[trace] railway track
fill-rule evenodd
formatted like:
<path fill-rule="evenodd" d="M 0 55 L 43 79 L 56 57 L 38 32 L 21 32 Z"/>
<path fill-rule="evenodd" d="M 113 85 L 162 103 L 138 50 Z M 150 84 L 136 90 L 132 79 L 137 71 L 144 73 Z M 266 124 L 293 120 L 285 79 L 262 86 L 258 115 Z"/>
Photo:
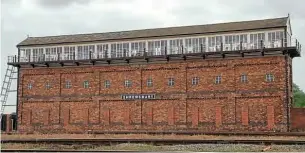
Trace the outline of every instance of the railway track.
<path fill-rule="evenodd" d="M 111 145 L 125 143 L 140 143 L 158 145 L 168 145 L 189 144 L 257 144 L 272 145 L 270 144 L 277 145 L 305 145 L 305 141 L 291 140 L 218 140 L 211 140 L 203 139 L 205 140 L 193 139 L 194 140 L 189 139 L 185 140 L 181 139 L 25 139 L 19 140 L 1 140 L 1 143 L 25 143 L 30 144 L 28 143 L 37 144 L 53 144 L 72 145 L 79 144 L 79 145 L 83 144 L 98 145 Z"/>

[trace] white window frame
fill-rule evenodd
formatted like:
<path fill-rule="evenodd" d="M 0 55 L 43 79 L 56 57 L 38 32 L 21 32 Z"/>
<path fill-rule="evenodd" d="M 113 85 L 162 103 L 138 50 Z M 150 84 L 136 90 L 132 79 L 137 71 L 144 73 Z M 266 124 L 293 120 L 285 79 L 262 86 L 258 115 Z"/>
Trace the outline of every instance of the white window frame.
<path fill-rule="evenodd" d="M 68 89 L 72 88 L 72 84 L 70 80 L 66 80 L 65 84 L 65 88 Z"/>
<path fill-rule="evenodd" d="M 242 74 L 241 77 L 241 82 L 244 83 L 248 82 L 248 78 L 246 74 Z"/>
<path fill-rule="evenodd" d="M 105 80 L 104 83 L 104 87 L 106 88 L 110 88 L 111 84 L 110 80 Z"/>
<path fill-rule="evenodd" d="M 28 83 L 27 88 L 27 89 L 31 90 L 33 87 L 32 83 Z"/>
<path fill-rule="evenodd" d="M 217 75 L 219 76 L 216 76 L 215 80 L 215 84 L 221 84 L 221 78 L 222 80 L 221 75 Z"/>
<path fill-rule="evenodd" d="M 192 85 L 194 86 L 199 84 L 199 77 L 193 77 L 192 80 Z"/>
<path fill-rule="evenodd" d="M 45 88 L 49 90 L 50 89 L 52 88 L 50 83 L 48 81 L 45 85 Z"/>
<path fill-rule="evenodd" d="M 90 84 L 88 80 L 85 80 L 83 83 L 83 88 L 84 88 L 88 89 Z"/>
<path fill-rule="evenodd" d="M 168 86 L 174 86 L 175 85 L 175 81 L 174 78 L 168 78 Z"/>
<path fill-rule="evenodd" d="M 152 78 L 148 78 L 147 81 L 147 87 L 152 87 L 153 86 L 153 82 Z"/>
<path fill-rule="evenodd" d="M 273 82 L 275 79 L 273 74 L 271 73 L 267 73 L 266 76 L 266 81 L 269 82 Z"/>
<path fill-rule="evenodd" d="M 124 81 L 124 85 L 127 89 L 128 88 L 132 87 L 132 81 L 130 80 L 126 80 Z"/>

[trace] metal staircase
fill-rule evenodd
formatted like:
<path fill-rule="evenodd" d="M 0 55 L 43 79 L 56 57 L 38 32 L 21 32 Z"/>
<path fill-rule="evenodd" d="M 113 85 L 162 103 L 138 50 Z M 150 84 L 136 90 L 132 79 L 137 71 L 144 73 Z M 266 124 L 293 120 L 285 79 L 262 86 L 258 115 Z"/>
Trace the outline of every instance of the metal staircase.
<path fill-rule="evenodd" d="M 2 115 L 4 112 L 6 106 L 17 106 L 15 105 L 8 105 L 6 104 L 8 97 L 9 92 L 15 92 L 18 90 L 11 90 L 11 85 L 13 80 L 17 79 L 17 73 L 14 66 L 8 65 L 6 71 L 4 78 L 4 80 L 2 84 L 0 98 L 1 106 L 1 110 L 0 114 L 1 112 L 0 122 L 2 118 Z"/>

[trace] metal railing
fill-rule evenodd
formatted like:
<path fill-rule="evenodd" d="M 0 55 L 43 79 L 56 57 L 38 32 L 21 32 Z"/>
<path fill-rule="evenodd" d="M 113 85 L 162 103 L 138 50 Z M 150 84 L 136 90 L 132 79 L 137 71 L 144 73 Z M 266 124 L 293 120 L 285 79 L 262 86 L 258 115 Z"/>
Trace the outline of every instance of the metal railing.
<path fill-rule="evenodd" d="M 288 40 L 284 39 L 270 41 L 262 40 L 251 43 L 247 42 L 247 43 L 242 42 L 236 43 L 217 43 L 217 45 L 207 46 L 205 44 L 201 44 L 196 46 L 174 46 L 150 49 L 143 49 L 143 51 L 137 50 L 138 51 L 132 50 L 129 51 L 125 49 L 117 52 L 113 52 L 110 50 L 105 50 L 102 52 L 86 52 L 81 54 L 73 52 L 72 54 L 59 53 L 55 55 L 56 54 L 43 54 L 32 56 L 31 55 L 18 57 L 17 55 L 8 57 L 8 63 L 31 62 L 39 62 L 56 61 L 79 60 L 103 59 L 120 58 L 128 58 L 146 56 L 159 56 L 181 54 L 202 53 L 206 52 L 229 51 L 253 50 L 257 49 L 272 48 L 295 47 L 298 52 L 301 53 L 301 44 L 295 39 Z"/>

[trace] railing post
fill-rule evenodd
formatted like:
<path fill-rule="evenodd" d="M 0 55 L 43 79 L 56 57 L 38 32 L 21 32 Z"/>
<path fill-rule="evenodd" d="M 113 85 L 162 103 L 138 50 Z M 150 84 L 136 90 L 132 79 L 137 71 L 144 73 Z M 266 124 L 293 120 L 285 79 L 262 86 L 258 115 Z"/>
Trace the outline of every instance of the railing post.
<path fill-rule="evenodd" d="M 28 62 L 32 61 L 30 59 L 30 57 L 31 57 L 29 53 L 28 58 Z"/>
<path fill-rule="evenodd" d="M 240 42 L 240 50 L 242 50 L 243 49 L 242 42 L 241 40 Z"/>
<path fill-rule="evenodd" d="M 184 54 L 183 45 L 181 45 L 181 54 Z"/>
<path fill-rule="evenodd" d="M 92 52 L 90 50 L 89 52 L 89 57 L 90 61 L 92 57 Z"/>
<path fill-rule="evenodd" d="M 200 44 L 200 52 L 203 53 L 203 44 Z"/>
<path fill-rule="evenodd" d="M 147 56 L 146 48 L 144 48 L 144 54 L 143 55 L 145 59 Z"/>
<path fill-rule="evenodd" d="M 59 52 L 57 56 L 59 57 L 57 57 L 57 61 L 60 61 L 60 54 Z"/>
<path fill-rule="evenodd" d="M 46 61 L 45 54 L 43 54 L 43 61 L 45 62 Z"/>
<path fill-rule="evenodd" d="M 73 52 L 73 60 L 75 60 L 75 52 Z"/>
<path fill-rule="evenodd" d="M 164 55 L 167 56 L 167 46 L 165 46 L 165 50 Z"/>
<path fill-rule="evenodd" d="M 263 40 L 261 38 L 260 45 L 261 49 L 263 49 Z"/>
<path fill-rule="evenodd" d="M 281 46 L 283 49 L 284 45 L 284 39 L 282 37 L 281 42 Z"/>
<path fill-rule="evenodd" d="M 17 61 L 17 55 L 15 55 L 14 58 L 14 63 L 18 62 Z"/>
<path fill-rule="evenodd" d="M 223 42 L 221 42 L 220 49 L 220 51 L 223 51 Z M 232 44 L 231 47 L 232 49 Z"/>
<path fill-rule="evenodd" d="M 126 49 L 124 49 L 123 52 L 123 57 L 126 57 Z"/>

